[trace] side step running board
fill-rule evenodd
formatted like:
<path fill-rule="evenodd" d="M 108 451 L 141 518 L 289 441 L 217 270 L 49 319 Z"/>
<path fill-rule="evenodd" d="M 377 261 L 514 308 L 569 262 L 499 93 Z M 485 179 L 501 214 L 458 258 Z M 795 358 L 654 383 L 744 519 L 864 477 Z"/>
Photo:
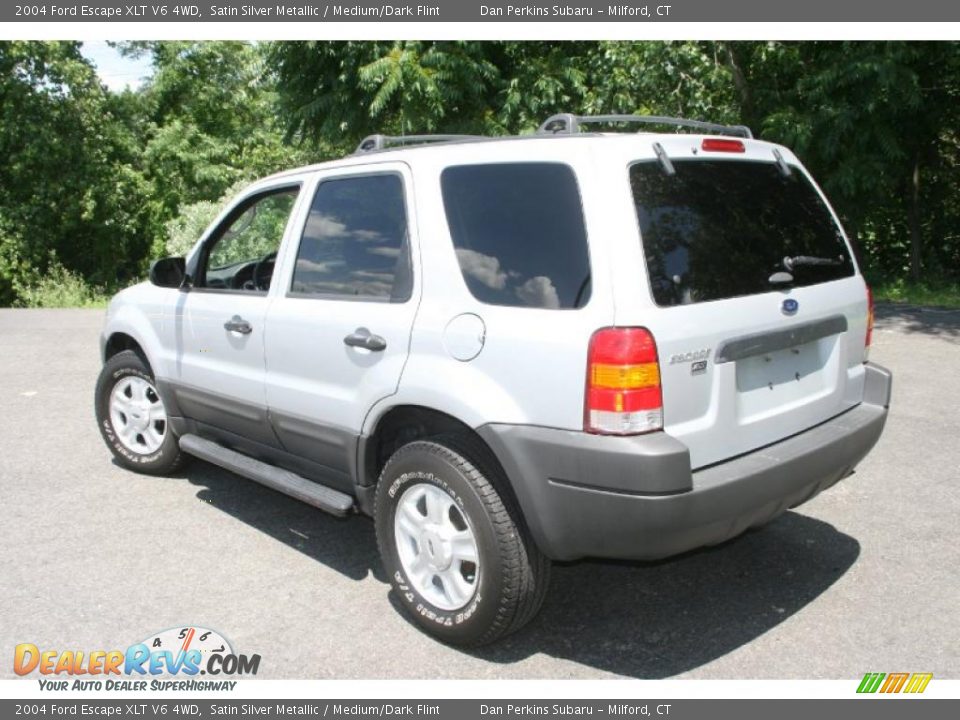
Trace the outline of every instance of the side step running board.
<path fill-rule="evenodd" d="M 304 502 L 336 516 L 346 516 L 354 508 L 354 500 L 349 495 L 306 479 L 296 474 L 252 458 L 193 434 L 185 434 L 179 438 L 179 447 L 185 452 Z"/>

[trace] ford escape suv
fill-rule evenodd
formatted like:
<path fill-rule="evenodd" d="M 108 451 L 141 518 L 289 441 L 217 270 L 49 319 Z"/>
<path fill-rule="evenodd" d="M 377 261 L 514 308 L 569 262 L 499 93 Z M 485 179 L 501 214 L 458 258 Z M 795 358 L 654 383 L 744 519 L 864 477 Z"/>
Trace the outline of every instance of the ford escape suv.
<path fill-rule="evenodd" d="M 546 592 L 551 561 L 589 557 L 657 559 L 725 540 L 799 505 L 851 473 L 882 433 L 890 397 L 891 373 L 867 361 L 873 322 L 870 295 L 836 215 L 804 167 L 787 148 L 754 139 L 747 128 L 668 118 L 556 115 L 536 133 L 516 138 L 370 136 L 347 158 L 281 173 L 255 183 L 234 199 L 186 257 L 154 262 L 148 282 L 122 291 L 110 302 L 102 338 L 103 367 L 94 398 L 100 432 L 121 465 L 140 472 L 165 475 L 193 455 L 334 514 L 372 516 L 382 560 L 398 598 L 420 626 L 447 643 L 478 646 L 518 629 L 537 613 Z"/>

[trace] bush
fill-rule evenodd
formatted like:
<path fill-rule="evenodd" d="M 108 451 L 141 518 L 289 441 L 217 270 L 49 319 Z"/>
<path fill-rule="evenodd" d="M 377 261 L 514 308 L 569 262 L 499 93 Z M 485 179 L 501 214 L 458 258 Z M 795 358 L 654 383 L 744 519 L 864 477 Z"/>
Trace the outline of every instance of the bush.
<path fill-rule="evenodd" d="M 915 282 L 901 278 L 889 279 L 876 278 L 872 279 L 868 277 L 875 301 L 902 303 L 912 305 L 960 308 L 960 283 L 943 278 L 936 278 Z"/>
<path fill-rule="evenodd" d="M 79 276 L 54 260 L 45 274 L 35 278 L 28 284 L 18 286 L 15 306 L 37 308 L 86 308 L 105 307 L 109 298 L 105 290 L 100 287 L 90 285 Z"/>
<path fill-rule="evenodd" d="M 10 306 L 16 301 L 18 288 L 26 278 L 34 278 L 36 274 L 29 261 L 25 256 L 23 239 L 14 224 L 7 219 L 0 207 L 0 306 Z"/>

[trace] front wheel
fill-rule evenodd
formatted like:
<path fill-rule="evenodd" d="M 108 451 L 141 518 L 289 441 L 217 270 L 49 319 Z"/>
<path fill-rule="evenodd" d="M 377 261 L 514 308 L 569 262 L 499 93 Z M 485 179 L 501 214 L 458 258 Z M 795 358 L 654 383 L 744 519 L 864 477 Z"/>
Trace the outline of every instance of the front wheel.
<path fill-rule="evenodd" d="M 106 362 L 99 376 L 95 392 L 96 417 L 101 434 L 117 461 L 126 468 L 145 474 L 166 474 L 178 468 L 184 460 L 177 439 L 171 430 L 164 405 L 149 367 L 137 353 L 128 350 L 116 354 Z"/>
<path fill-rule="evenodd" d="M 415 441 L 398 449 L 384 467 L 377 489 L 374 515 L 378 542 L 383 562 L 397 596 L 419 626 L 435 637 L 454 645 L 471 646 L 486 644 L 519 629 L 535 616 L 543 602 L 549 579 L 550 564 L 533 543 L 516 510 L 497 488 L 505 488 L 505 480 L 480 445 L 456 435 L 427 441 Z"/>

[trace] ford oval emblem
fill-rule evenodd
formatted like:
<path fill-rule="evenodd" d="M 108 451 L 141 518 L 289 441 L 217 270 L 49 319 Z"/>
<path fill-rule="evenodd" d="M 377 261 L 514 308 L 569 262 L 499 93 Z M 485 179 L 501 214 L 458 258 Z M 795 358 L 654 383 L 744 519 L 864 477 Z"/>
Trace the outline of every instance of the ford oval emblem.
<path fill-rule="evenodd" d="M 782 307 L 782 312 L 786 315 L 791 316 L 796 314 L 799 308 L 799 304 L 797 300 L 790 298 L 783 300 Z"/>

